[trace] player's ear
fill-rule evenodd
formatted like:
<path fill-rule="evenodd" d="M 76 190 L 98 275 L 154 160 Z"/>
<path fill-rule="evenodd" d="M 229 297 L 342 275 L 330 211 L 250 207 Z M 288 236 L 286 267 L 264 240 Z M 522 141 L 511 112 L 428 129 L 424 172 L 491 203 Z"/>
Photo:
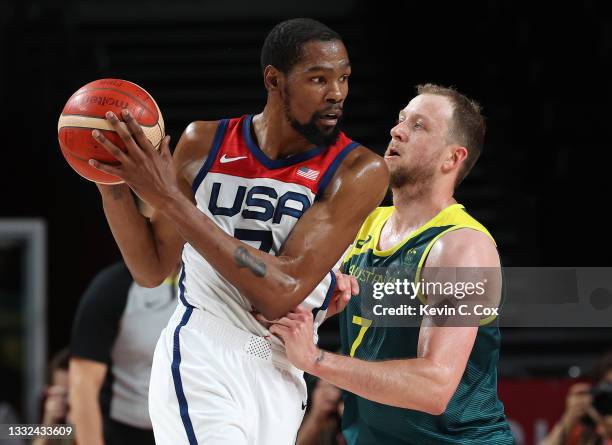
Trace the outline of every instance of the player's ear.
<path fill-rule="evenodd" d="M 450 146 L 450 149 L 446 157 L 443 162 L 442 169 L 445 173 L 457 168 L 464 162 L 468 154 L 468 149 L 462 146 L 457 145 L 453 146 Z"/>
<path fill-rule="evenodd" d="M 280 85 L 280 77 L 282 77 L 282 73 L 277 69 L 271 65 L 267 65 L 264 70 L 264 84 L 268 92 L 277 91 Z"/>

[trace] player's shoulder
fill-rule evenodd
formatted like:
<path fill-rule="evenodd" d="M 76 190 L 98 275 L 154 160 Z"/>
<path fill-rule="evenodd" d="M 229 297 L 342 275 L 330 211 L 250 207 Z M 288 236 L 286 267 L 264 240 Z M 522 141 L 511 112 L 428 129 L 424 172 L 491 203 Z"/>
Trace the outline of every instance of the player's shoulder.
<path fill-rule="evenodd" d="M 499 255 L 496 244 L 488 231 L 479 230 L 478 226 L 465 226 L 457 226 L 456 229 L 449 231 L 439 238 L 432 247 L 427 259 L 428 267 L 499 267 Z"/>
<path fill-rule="evenodd" d="M 346 157 L 341 167 L 344 171 L 354 173 L 365 172 L 377 174 L 380 177 L 388 178 L 388 170 L 383 158 L 365 146 L 360 144 L 356 148 L 351 151 Z"/>
<path fill-rule="evenodd" d="M 346 155 L 331 180 L 341 187 L 328 187 L 328 190 L 336 190 L 343 187 L 349 194 L 355 194 L 357 198 L 362 199 L 368 196 L 373 196 L 376 202 L 372 202 L 372 207 L 379 203 L 382 199 L 388 188 L 389 176 L 388 170 L 383 158 L 366 147 L 362 145 L 358 145 Z"/>
<path fill-rule="evenodd" d="M 450 206 L 442 212 L 440 214 L 438 221 L 439 225 L 447 225 L 459 226 L 473 229 L 491 236 L 487 228 L 468 212 L 462 204 L 458 203 Z"/>
<path fill-rule="evenodd" d="M 209 137 L 215 133 L 219 124 L 220 120 L 213 120 L 205 121 L 201 120 L 197 120 L 188 124 L 184 131 L 184 135 L 187 140 L 192 141 L 200 141 L 204 138 Z"/>
<path fill-rule="evenodd" d="M 187 154 L 204 149 L 208 150 L 212 144 L 213 139 L 221 120 L 212 120 L 210 121 L 193 121 L 186 127 L 176 148 L 177 154 L 182 153 Z"/>
<path fill-rule="evenodd" d="M 184 130 L 177 144 L 173 153 L 173 159 L 179 175 L 187 177 L 191 183 L 192 178 L 198 171 L 203 161 L 208 155 L 212 146 L 215 135 L 219 126 L 220 120 L 212 120 L 210 121 L 193 121 Z"/>

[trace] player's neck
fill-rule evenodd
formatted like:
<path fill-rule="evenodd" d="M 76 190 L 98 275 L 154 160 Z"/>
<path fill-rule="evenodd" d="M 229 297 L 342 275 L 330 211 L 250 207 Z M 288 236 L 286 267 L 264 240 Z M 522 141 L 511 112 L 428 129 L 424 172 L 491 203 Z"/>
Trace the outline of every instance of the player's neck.
<path fill-rule="evenodd" d="M 396 231 L 403 232 L 409 232 L 415 230 L 426 223 L 448 206 L 457 203 L 452 194 L 442 188 L 433 188 L 416 190 L 406 186 L 399 188 L 392 188 L 393 196 L 393 204 L 395 208 L 390 220 Z"/>
<path fill-rule="evenodd" d="M 261 150 L 271 159 L 279 159 L 288 157 L 305 151 L 314 147 L 314 145 L 308 141 L 291 127 L 291 124 L 283 117 L 279 118 L 279 113 L 272 110 L 268 104 L 261 113 L 253 117 L 252 126 L 253 135 Z"/>

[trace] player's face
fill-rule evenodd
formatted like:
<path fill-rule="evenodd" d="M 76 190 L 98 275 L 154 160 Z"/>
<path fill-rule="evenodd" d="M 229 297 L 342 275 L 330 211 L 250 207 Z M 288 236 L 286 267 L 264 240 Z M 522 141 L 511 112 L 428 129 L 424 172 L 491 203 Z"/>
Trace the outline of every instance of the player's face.
<path fill-rule="evenodd" d="M 349 58 L 343 43 L 339 41 L 311 41 L 304 45 L 301 60 L 295 64 L 285 78 L 284 87 L 282 91 L 286 118 L 291 124 L 293 128 L 310 142 L 319 146 L 328 146 L 334 144 L 339 134 L 339 126 L 342 116 L 344 102 L 348 94 L 348 79 L 351 73 Z"/>
<path fill-rule="evenodd" d="M 394 189 L 408 183 L 414 184 L 432 179 L 439 170 L 448 144 L 447 140 L 448 126 L 451 121 L 453 110 L 452 104 L 446 97 L 429 94 L 423 94 L 414 98 L 404 109 L 400 111 L 397 124 L 391 129 L 390 133 L 392 138 L 386 151 L 384 158 L 391 175 L 390 182 Z"/>

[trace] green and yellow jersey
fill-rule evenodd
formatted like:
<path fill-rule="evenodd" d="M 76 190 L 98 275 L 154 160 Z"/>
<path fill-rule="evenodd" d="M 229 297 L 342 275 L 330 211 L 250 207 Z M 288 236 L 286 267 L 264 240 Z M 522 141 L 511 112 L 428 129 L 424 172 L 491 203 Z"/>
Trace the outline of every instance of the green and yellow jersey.
<path fill-rule="evenodd" d="M 344 396 L 343 433 L 349 445 L 384 444 L 398 444 L 431 445 L 442 444 L 465 445 L 513 445 L 513 439 L 504 414 L 503 406 L 497 395 L 497 362 L 499 357 L 500 335 L 496 320 L 488 320 L 486 325 L 481 324 L 463 376 L 444 414 L 437 416 L 418 411 L 388 406 L 345 392 Z M 361 285 L 368 276 L 364 271 L 373 268 L 401 266 L 410 275 L 409 280 L 417 281 L 428 254 L 436 240 L 448 232 L 466 227 L 485 233 L 493 239 L 487 229 L 467 213 L 462 205 L 455 204 L 448 207 L 392 248 L 383 251 L 377 248 L 382 228 L 393 212 L 394 207 L 379 207 L 366 219 L 343 262 L 343 272 L 355 276 Z M 417 357 L 419 327 L 396 327 L 378 326 L 362 316 L 360 296 L 355 296 L 340 316 L 340 327 L 343 354 L 370 361 Z M 371 287 L 361 286 L 362 291 Z"/>

